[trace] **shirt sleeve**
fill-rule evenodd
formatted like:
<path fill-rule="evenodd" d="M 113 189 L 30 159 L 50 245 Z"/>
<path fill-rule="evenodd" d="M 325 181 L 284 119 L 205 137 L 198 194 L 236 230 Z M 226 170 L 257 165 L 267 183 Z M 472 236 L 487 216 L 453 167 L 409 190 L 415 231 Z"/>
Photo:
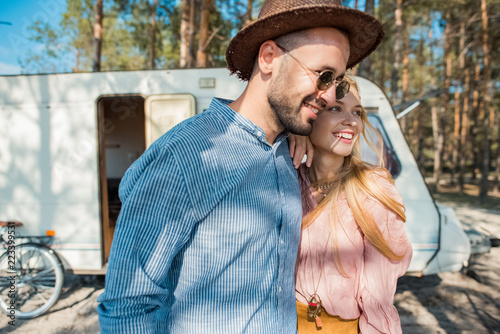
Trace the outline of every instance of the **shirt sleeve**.
<path fill-rule="evenodd" d="M 123 203 L 115 231 L 109 259 L 104 293 L 99 296 L 98 314 L 102 333 L 150 333 L 165 332 L 166 325 L 171 303 L 172 285 L 168 273 L 174 257 L 187 241 L 194 225 L 192 207 L 178 161 L 165 148 L 159 153 L 154 151 L 145 153 L 127 172 L 120 186 L 120 196 Z"/>
<path fill-rule="evenodd" d="M 361 309 L 361 315 L 359 321 L 360 330 L 362 334 L 381 333 L 402 333 L 399 315 L 396 308 L 393 304 L 398 278 L 404 275 L 409 266 L 412 255 L 412 246 L 404 228 L 404 223 L 399 216 L 381 204 L 369 199 L 376 203 L 371 203 L 371 213 L 390 247 L 396 254 L 405 254 L 403 259 L 399 261 L 393 261 L 386 258 L 364 236 L 364 245 L 365 253 L 360 285 L 360 294 L 357 299 Z M 383 186 L 390 196 L 402 203 L 402 199 L 394 186 L 386 180 L 381 178 Z"/>

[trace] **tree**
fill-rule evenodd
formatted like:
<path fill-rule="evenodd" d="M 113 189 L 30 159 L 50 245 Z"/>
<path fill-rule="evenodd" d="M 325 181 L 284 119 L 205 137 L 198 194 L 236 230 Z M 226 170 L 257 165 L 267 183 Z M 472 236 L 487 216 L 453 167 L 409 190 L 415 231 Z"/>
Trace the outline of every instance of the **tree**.
<path fill-rule="evenodd" d="M 61 47 L 60 38 L 56 29 L 50 23 L 46 22 L 37 21 L 29 28 L 30 34 L 28 38 L 31 41 L 39 43 L 43 46 L 42 51 L 37 53 L 33 50 L 29 50 L 25 58 L 20 60 L 20 64 L 23 72 L 27 74 L 32 73 L 58 73 L 58 67 L 71 68 L 71 65 L 67 63 L 63 64 L 60 60 L 62 58 L 62 54 L 67 51 L 65 47 Z"/>
<path fill-rule="evenodd" d="M 401 55 L 402 47 L 401 47 L 403 35 L 403 23 L 402 19 L 403 5 L 403 0 L 396 0 L 396 6 L 394 14 L 395 20 L 394 49 L 393 47 L 394 60 L 392 72 L 391 77 L 391 102 L 395 105 L 399 104 L 398 93 L 399 70 L 401 63 Z"/>
<path fill-rule="evenodd" d="M 469 135 L 470 127 L 470 115 L 469 98 L 471 94 L 470 83 L 470 67 L 465 65 L 465 59 L 464 63 L 461 67 L 463 66 L 465 71 L 464 86 L 464 90 L 462 102 L 461 107 L 461 116 L 462 114 L 459 148 L 457 151 L 460 152 L 459 167 L 459 174 L 458 178 L 459 190 L 462 195 L 464 192 L 464 185 L 465 165 L 469 150 L 467 148 L 467 144 Z"/>
<path fill-rule="evenodd" d="M 446 138 L 447 116 L 447 112 L 449 109 L 449 103 L 450 101 L 449 94 L 451 83 L 452 60 L 451 57 L 451 14 L 448 10 L 445 15 L 446 25 L 443 37 L 444 41 L 444 50 L 443 63 L 444 67 L 443 72 L 443 82 L 441 92 L 441 106 L 439 116 L 438 142 L 437 147 L 438 151 L 436 155 L 435 168 L 435 177 L 436 185 L 439 181 L 440 175 L 442 171 L 442 162 Z"/>
<path fill-rule="evenodd" d="M 102 33 L 103 11 L 103 0 L 97 0 L 95 10 L 94 33 L 94 46 L 93 69 L 94 72 L 99 72 L 101 69 L 101 63 L 102 41 Z"/>
<path fill-rule="evenodd" d="M 462 142 L 460 137 L 461 135 L 463 124 L 463 108 L 464 106 L 462 100 L 464 94 L 460 92 L 461 88 L 464 84 L 465 70 L 465 49 L 465 23 L 461 21 L 460 26 L 459 49 L 459 67 L 460 69 L 457 80 L 457 85 L 455 85 L 455 95 L 454 99 L 455 103 L 453 142 L 452 167 L 451 169 L 452 175 L 451 183 L 455 183 L 455 175 L 459 162 L 459 152 L 462 152 Z"/>
<path fill-rule="evenodd" d="M 151 19 L 150 40 L 150 69 L 155 69 L 156 53 L 156 43 L 157 45 L 156 36 L 156 24 L 157 0 L 154 0 L 154 1 L 151 7 Z"/>
<path fill-rule="evenodd" d="M 244 25 L 247 25 L 251 23 L 253 19 L 252 17 L 253 5 L 253 0 L 247 0 L 247 7 L 246 12 L 244 17 L 245 19 Z"/>
<path fill-rule="evenodd" d="M 372 60 L 372 56 L 369 56 L 361 62 L 358 67 L 357 71 L 357 75 L 367 78 L 371 78 Z M 370 15 L 375 16 L 375 1 L 373 0 L 366 0 L 365 3 L 365 12 Z M 357 3 L 356 2 L 355 7 L 357 7 Z"/>
<path fill-rule="evenodd" d="M 207 67 L 207 56 L 206 51 L 207 47 L 210 42 L 209 33 L 209 27 L 210 17 L 212 9 L 212 0 L 202 0 L 201 16 L 200 25 L 200 34 L 198 43 L 197 60 L 197 67 Z"/>
<path fill-rule="evenodd" d="M 191 19 L 192 15 L 191 10 L 192 10 L 194 14 L 194 7 L 193 0 L 182 0 L 181 4 L 182 8 L 182 15 L 180 33 L 181 38 L 180 49 L 180 68 L 186 68 L 189 62 L 191 37 L 191 31 L 193 30 L 192 25 L 193 24 Z"/>
<path fill-rule="evenodd" d="M 489 40 L 488 18 L 488 14 L 486 0 L 481 0 L 482 43 L 483 59 L 483 85 L 482 89 L 483 95 L 483 108 L 482 112 L 483 130 L 483 143 L 482 147 L 483 155 L 483 159 L 482 174 L 480 186 L 480 201 L 483 205 L 487 201 L 488 195 L 488 180 L 490 165 L 490 153 L 489 155 L 490 147 L 489 142 L 490 120 L 490 116 L 489 114 L 491 102 L 491 95 L 492 91 L 491 86 L 491 64 Z"/>

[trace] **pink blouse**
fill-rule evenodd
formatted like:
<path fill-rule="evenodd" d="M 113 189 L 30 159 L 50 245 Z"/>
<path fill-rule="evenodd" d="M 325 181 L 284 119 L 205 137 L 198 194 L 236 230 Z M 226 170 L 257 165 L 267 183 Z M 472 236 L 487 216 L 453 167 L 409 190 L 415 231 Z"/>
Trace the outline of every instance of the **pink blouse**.
<path fill-rule="evenodd" d="M 345 195 L 340 194 L 338 204 L 338 216 L 341 218 L 336 230 L 337 243 L 343 268 L 348 277 L 343 276 L 334 263 L 334 250 L 332 244 L 335 233 L 330 233 L 330 225 L 331 205 L 328 205 L 318 218 L 307 228 L 302 231 L 296 268 L 296 300 L 306 304 L 311 295 L 316 291 L 328 313 L 346 319 L 359 319 L 360 333 L 402 333 L 399 315 L 393 303 L 398 278 L 405 274 L 412 256 L 412 247 L 405 231 L 403 222 L 396 214 L 372 198 L 365 198 L 365 209 L 371 213 L 391 249 L 397 254 L 406 254 L 402 261 L 392 261 L 383 256 L 364 236 L 356 222 L 346 200 Z M 299 182 L 303 195 L 303 217 L 316 207 L 317 203 L 309 189 L 310 183 L 306 175 L 305 164 L 299 167 Z M 373 176 L 379 179 L 379 185 L 393 198 L 402 203 L 402 199 L 394 185 L 374 171 Z"/>

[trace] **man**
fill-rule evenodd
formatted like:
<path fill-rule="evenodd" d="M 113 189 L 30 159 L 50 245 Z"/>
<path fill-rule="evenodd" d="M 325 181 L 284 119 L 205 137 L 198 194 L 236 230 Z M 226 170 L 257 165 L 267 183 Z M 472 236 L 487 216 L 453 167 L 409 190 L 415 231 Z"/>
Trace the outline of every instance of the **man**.
<path fill-rule="evenodd" d="M 115 232 L 107 273 L 105 291 L 99 298 L 99 313 L 102 333 L 296 333 L 296 314 L 294 280 L 294 270 L 300 233 L 301 200 L 296 173 L 289 155 L 286 133 L 309 134 L 317 113 L 330 107 L 335 101 L 337 93 L 344 94 L 348 88 L 340 81 L 346 69 L 355 65 L 375 49 L 382 37 L 382 28 L 375 19 L 361 12 L 343 7 L 339 0 L 292 1 L 269 0 L 264 3 L 258 20 L 241 30 L 230 43 L 226 56 L 230 71 L 249 83 L 240 97 L 234 101 L 214 99 L 208 110 L 180 124 L 156 141 L 128 170 L 120 185 L 120 195 L 123 205 Z"/>

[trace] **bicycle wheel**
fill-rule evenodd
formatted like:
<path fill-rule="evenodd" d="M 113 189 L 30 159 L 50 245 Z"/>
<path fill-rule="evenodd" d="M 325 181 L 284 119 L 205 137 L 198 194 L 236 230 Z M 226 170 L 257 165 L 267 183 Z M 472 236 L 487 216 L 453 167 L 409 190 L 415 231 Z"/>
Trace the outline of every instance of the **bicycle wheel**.
<path fill-rule="evenodd" d="M 22 244 L 15 247 L 15 253 L 6 252 L 0 258 L 0 309 L 7 315 L 13 315 L 19 319 L 30 319 L 41 315 L 47 311 L 56 303 L 59 298 L 62 289 L 64 277 L 63 266 L 60 260 L 54 252 L 54 251 L 47 247 L 35 244 Z"/>

